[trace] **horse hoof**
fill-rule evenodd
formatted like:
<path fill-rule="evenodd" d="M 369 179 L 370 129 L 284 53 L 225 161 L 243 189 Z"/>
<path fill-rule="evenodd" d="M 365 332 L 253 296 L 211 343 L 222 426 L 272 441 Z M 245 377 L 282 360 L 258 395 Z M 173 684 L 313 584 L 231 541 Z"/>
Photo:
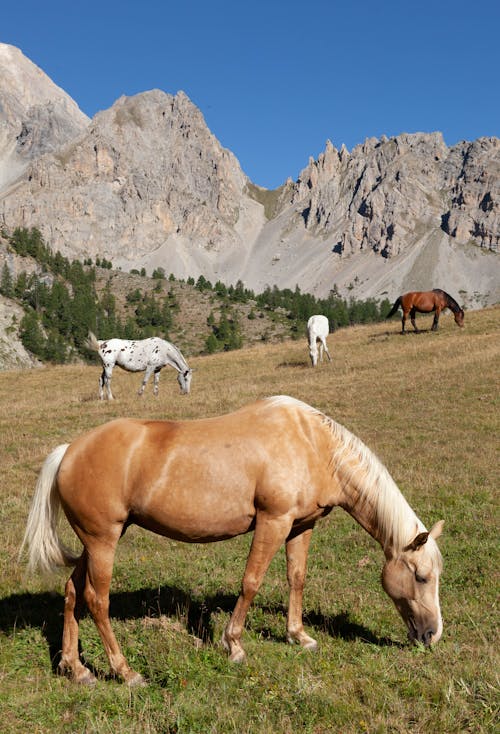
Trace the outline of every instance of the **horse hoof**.
<path fill-rule="evenodd" d="M 311 651 L 315 651 L 318 647 L 317 641 L 313 638 L 306 635 L 301 636 L 296 638 L 288 634 L 287 638 L 287 642 L 292 645 L 298 644 L 302 649 Z"/>
<path fill-rule="evenodd" d="M 147 682 L 140 673 L 134 673 L 130 678 L 125 681 L 129 688 L 136 687 L 147 687 Z"/>
<path fill-rule="evenodd" d="M 79 685 L 86 686 L 94 686 L 97 681 L 96 677 L 92 674 L 90 670 L 85 669 L 85 671 L 78 675 L 73 676 L 73 681 Z"/>
<path fill-rule="evenodd" d="M 318 645 L 317 641 L 311 638 L 310 639 L 310 640 L 306 642 L 303 646 L 303 649 L 308 650 L 313 652 L 317 650 L 318 649 Z"/>
<path fill-rule="evenodd" d="M 232 653 L 229 658 L 232 663 L 240 664 L 244 662 L 246 657 L 245 652 L 241 649 Z"/>

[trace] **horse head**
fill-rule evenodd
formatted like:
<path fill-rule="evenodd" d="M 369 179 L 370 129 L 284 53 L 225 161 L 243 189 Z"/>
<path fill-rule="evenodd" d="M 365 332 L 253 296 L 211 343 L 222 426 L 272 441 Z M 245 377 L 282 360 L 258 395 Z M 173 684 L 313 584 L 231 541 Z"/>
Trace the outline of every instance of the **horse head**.
<path fill-rule="evenodd" d="M 317 366 L 318 356 L 318 351 L 316 345 L 315 346 L 310 348 L 309 353 L 309 354 L 311 361 L 313 367 Z"/>
<path fill-rule="evenodd" d="M 454 316 L 456 324 L 460 327 L 464 327 L 464 311 L 463 309 L 459 309 L 459 310 L 455 312 Z"/>
<path fill-rule="evenodd" d="M 187 369 L 179 371 L 177 376 L 177 380 L 180 386 L 181 394 L 189 394 L 191 385 L 192 375 L 193 369 Z"/>
<path fill-rule="evenodd" d="M 443 521 L 438 521 L 429 532 L 421 532 L 398 554 L 394 557 L 389 556 L 382 571 L 382 584 L 385 591 L 390 596 L 408 628 L 408 637 L 411 641 L 420 642 L 427 646 L 437 642 L 442 635 L 442 621 L 439 602 L 439 577 L 442 565 L 440 553 L 435 542 L 442 532 Z"/>

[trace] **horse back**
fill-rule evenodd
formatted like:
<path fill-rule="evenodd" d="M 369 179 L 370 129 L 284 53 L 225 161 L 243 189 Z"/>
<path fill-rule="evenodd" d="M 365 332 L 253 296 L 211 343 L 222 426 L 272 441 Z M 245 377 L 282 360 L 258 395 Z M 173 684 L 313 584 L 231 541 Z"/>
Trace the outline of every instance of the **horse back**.
<path fill-rule="evenodd" d="M 439 293 L 443 292 L 437 291 L 417 291 L 405 293 L 401 297 L 401 306 L 404 312 L 408 312 L 413 308 L 423 313 L 433 311 L 440 302 L 440 298 Z"/>
<path fill-rule="evenodd" d="M 289 514 L 294 521 L 320 514 L 318 498 L 329 476 L 326 460 L 319 464 L 315 446 L 303 430 L 298 435 L 296 423 L 287 421 L 279 411 L 269 412 L 267 418 L 243 410 L 220 418 L 180 422 L 119 419 L 106 424 L 77 439 L 69 448 L 60 467 L 58 479 L 59 494 L 69 520 L 77 532 L 80 527 L 87 533 L 105 533 L 131 522 L 169 537 L 190 542 L 208 542 L 236 536 L 252 529 L 257 511 L 276 516 Z"/>

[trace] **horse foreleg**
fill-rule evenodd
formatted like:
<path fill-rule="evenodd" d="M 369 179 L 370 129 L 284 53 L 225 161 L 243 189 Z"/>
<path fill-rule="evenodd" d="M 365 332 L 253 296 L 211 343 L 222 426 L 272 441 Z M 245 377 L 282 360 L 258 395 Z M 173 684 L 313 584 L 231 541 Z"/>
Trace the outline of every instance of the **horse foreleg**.
<path fill-rule="evenodd" d="M 85 551 L 84 551 L 65 587 L 64 621 L 61 659 L 58 667 L 61 674 L 67 675 L 73 680 L 78 683 L 91 684 L 95 683 L 96 679 L 92 672 L 81 663 L 78 649 L 79 621 L 82 611 L 84 602 L 83 597 L 87 560 Z"/>
<path fill-rule="evenodd" d="M 230 660 L 234 662 L 244 661 L 245 653 L 241 643 L 241 637 L 247 612 L 261 584 L 270 562 L 290 532 L 291 522 L 287 517 L 277 518 L 272 518 L 259 514 L 257 518 L 255 531 L 244 574 L 241 592 L 229 622 L 223 632 L 222 643 L 230 655 Z"/>
<path fill-rule="evenodd" d="M 316 649 L 318 643 L 304 631 L 302 616 L 303 591 L 305 582 L 307 557 L 313 528 L 312 527 L 288 539 L 286 543 L 287 577 L 290 591 L 287 624 L 287 640 L 291 643 L 297 643 L 307 649 Z"/>
<path fill-rule="evenodd" d="M 433 321 L 432 328 L 431 326 L 431 331 L 436 331 L 438 328 L 438 326 L 440 311 L 439 309 L 436 309 Z"/>
<path fill-rule="evenodd" d="M 138 392 L 138 395 L 141 396 L 143 395 L 145 388 L 152 374 L 154 369 L 153 366 L 148 366 L 145 371 L 145 374 L 141 384 L 141 386 Z"/>
<path fill-rule="evenodd" d="M 153 393 L 156 397 L 157 396 L 159 392 L 159 381 L 161 368 L 157 368 L 154 373 L 154 382 Z"/>
<path fill-rule="evenodd" d="M 142 685 L 144 681 L 141 675 L 130 668 L 120 648 L 112 629 L 109 617 L 109 594 L 115 549 L 119 534 L 118 537 L 107 537 L 101 540 L 93 540 L 87 544 L 88 557 L 84 596 L 86 602 L 99 633 L 106 652 L 111 670 L 113 674 L 122 678 L 129 686 Z"/>
<path fill-rule="evenodd" d="M 317 345 L 315 344 L 311 344 L 309 349 L 309 353 L 312 365 L 314 368 L 317 364 L 318 358 L 318 354 Z"/>

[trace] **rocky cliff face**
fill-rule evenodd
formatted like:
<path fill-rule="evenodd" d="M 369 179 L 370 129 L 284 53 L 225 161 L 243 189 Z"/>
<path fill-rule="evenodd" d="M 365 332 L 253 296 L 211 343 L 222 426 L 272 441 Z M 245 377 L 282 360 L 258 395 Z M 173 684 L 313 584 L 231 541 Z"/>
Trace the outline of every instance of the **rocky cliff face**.
<path fill-rule="evenodd" d="M 296 287 L 325 296 L 334 285 L 342 292 L 361 297 L 395 297 L 404 289 L 443 287 L 471 306 L 499 300 L 497 253 L 500 237 L 500 140 L 485 138 L 447 148 L 440 133 L 401 135 L 394 138 L 370 139 L 350 152 L 328 144 L 317 160 L 311 159 L 296 182 L 290 181 L 273 193 L 251 185 L 232 153 L 223 149 L 207 127 L 201 113 L 182 92 L 172 96 L 156 90 L 120 100 L 89 122 L 70 99 L 16 50 L 0 45 L 0 110 L 0 173 L 0 223 L 9 228 L 38 226 L 51 246 L 72 257 L 103 256 L 124 269 L 162 267 L 180 277 L 204 275 L 212 280 L 242 281 L 257 290 L 269 285 Z"/>
<path fill-rule="evenodd" d="M 58 150 L 63 144 L 77 136 L 87 127 L 89 120 L 70 97 L 47 77 L 45 73 L 25 57 L 19 49 L 0 42 L 0 190 L 15 181 L 25 170 L 30 161 L 46 153 Z"/>
<path fill-rule="evenodd" d="M 392 139 L 368 140 L 349 154 L 344 147 L 339 153 L 328 141 L 325 152 L 316 161 L 312 159 L 295 184 L 288 186 L 287 197 L 290 204 L 303 206 L 301 213 L 306 230 L 320 236 L 337 236 L 336 251 L 341 255 L 347 256 L 366 248 L 387 258 L 399 255 L 418 234 L 418 230 L 440 226 L 448 234 L 464 244 L 469 242 L 491 250 L 498 250 L 500 242 L 500 140 L 483 138 L 473 143 L 462 143 L 451 149 L 447 148 L 440 133 L 428 134 L 401 135 Z"/>

